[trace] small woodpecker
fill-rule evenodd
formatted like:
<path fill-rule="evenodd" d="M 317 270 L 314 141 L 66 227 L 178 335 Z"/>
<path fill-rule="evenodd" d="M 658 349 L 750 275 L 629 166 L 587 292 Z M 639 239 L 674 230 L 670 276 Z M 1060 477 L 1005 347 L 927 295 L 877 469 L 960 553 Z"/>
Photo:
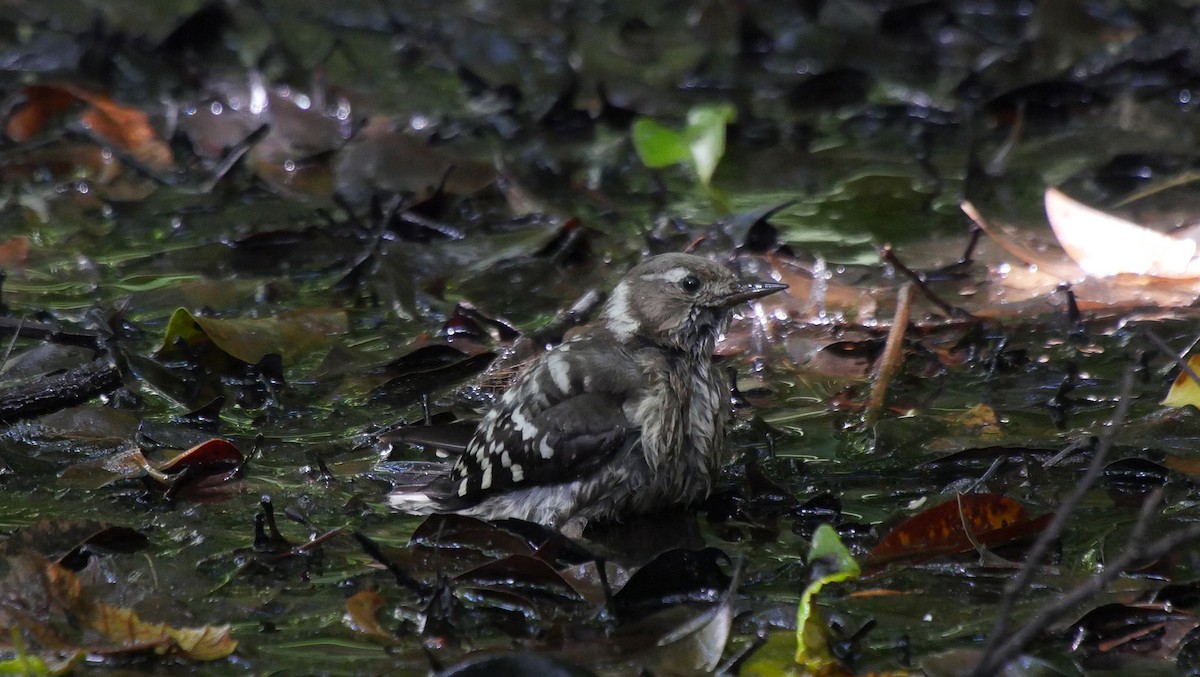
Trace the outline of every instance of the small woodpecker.
<path fill-rule="evenodd" d="M 450 473 L 420 488 L 394 491 L 387 499 L 394 508 L 411 513 L 451 512 L 489 519 L 515 518 L 579 532 L 590 521 L 604 521 L 702 500 L 710 494 L 722 459 L 729 404 L 728 385 L 711 361 L 715 343 L 728 324 L 733 306 L 787 288 L 777 283 L 742 283 L 724 267 L 699 256 L 675 253 L 652 257 L 632 268 L 613 290 L 597 318 L 565 342 L 534 360 L 482 419 Z"/>

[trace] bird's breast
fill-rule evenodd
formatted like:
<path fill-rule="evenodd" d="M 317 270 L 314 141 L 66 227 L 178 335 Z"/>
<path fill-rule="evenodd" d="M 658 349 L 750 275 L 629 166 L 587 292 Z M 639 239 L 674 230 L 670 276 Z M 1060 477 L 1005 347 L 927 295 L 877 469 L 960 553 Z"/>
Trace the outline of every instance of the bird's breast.
<path fill-rule="evenodd" d="M 647 385 L 640 400 L 634 417 L 642 431 L 642 448 L 651 481 L 667 492 L 699 498 L 707 494 L 720 459 L 723 436 L 721 378 L 707 361 L 663 359 L 647 371 Z"/>

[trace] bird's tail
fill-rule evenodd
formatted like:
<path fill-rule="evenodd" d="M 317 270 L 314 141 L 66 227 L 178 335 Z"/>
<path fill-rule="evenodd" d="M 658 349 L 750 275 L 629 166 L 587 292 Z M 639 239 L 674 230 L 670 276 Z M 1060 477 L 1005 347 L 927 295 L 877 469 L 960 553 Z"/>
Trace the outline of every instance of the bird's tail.
<path fill-rule="evenodd" d="M 388 494 L 387 499 L 390 506 L 399 511 L 415 515 L 429 515 L 443 508 L 443 500 L 446 495 L 448 482 L 446 478 L 448 467 L 443 463 L 409 461 L 402 463 L 398 469 L 395 488 Z"/>
<path fill-rule="evenodd" d="M 439 502 L 437 498 L 431 495 L 423 488 L 401 488 L 388 494 L 387 501 L 392 508 L 402 512 L 414 515 L 428 515 L 437 511 L 439 507 Z"/>

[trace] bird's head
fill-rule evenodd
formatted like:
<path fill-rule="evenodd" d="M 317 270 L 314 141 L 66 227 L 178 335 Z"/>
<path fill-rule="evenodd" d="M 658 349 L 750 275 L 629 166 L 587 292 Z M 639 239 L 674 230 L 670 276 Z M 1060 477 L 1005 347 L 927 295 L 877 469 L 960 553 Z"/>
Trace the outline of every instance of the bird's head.
<path fill-rule="evenodd" d="M 712 352 L 716 339 L 727 327 L 731 309 L 737 304 L 785 289 L 786 285 L 774 283 L 743 283 L 725 267 L 699 256 L 674 252 L 649 258 L 630 270 L 613 290 L 601 313 L 601 320 L 605 327 L 623 341 L 638 339 L 647 340 L 662 346 L 708 356 Z"/>

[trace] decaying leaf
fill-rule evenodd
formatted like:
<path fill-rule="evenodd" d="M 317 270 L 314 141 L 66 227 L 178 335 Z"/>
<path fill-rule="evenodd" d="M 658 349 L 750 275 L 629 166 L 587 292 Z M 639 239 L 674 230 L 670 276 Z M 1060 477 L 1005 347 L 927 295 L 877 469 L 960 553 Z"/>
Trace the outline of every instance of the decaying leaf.
<path fill-rule="evenodd" d="M 219 319 L 193 315 L 184 308 L 176 309 L 169 322 L 158 355 L 170 354 L 175 348 L 176 340 L 192 346 L 210 342 L 223 352 L 247 364 L 256 364 L 268 354 L 280 354 L 286 363 L 328 344 L 332 337 L 348 330 L 348 318 L 344 309 L 314 309 L 298 310 L 267 318 L 239 319 Z"/>
<path fill-rule="evenodd" d="M 354 595 L 347 600 L 345 613 L 343 618 L 347 626 L 373 640 L 388 642 L 395 641 L 395 636 L 391 633 L 385 631 L 378 620 L 377 613 L 386 601 L 378 592 L 371 590 L 364 590 Z"/>
<path fill-rule="evenodd" d="M 82 108 L 77 118 L 80 124 L 101 139 L 130 153 L 139 161 L 152 168 L 159 170 L 168 169 L 174 161 L 169 147 L 161 140 L 144 112 L 116 102 L 104 94 L 93 92 L 71 84 L 53 85 L 29 85 L 24 90 L 25 103 L 8 118 L 4 132 L 16 142 L 28 141 L 48 125 L 50 119 L 65 113 L 78 104 Z"/>
<path fill-rule="evenodd" d="M 985 404 L 977 404 L 960 413 L 947 417 L 948 422 L 966 428 L 973 430 L 983 437 L 995 437 L 1001 434 L 1000 422 L 993 408 Z"/>
<path fill-rule="evenodd" d="M 468 195 L 484 189 L 495 181 L 497 172 L 488 165 L 452 154 L 395 129 L 389 120 L 377 118 L 368 122 L 339 155 L 334 166 L 335 180 L 338 190 L 355 201 L 365 199 L 375 191 L 414 194 L 419 199 L 427 197 L 439 188 L 454 195 Z"/>
<path fill-rule="evenodd" d="M 1162 404 L 1169 407 L 1181 407 L 1189 405 L 1200 407 L 1200 386 L 1187 371 L 1181 371 L 1176 377 Z M 1200 355 L 1194 355 L 1188 359 L 1187 366 L 1195 373 L 1200 373 Z"/>
<path fill-rule="evenodd" d="M 143 621 L 132 609 L 116 607 L 94 597 L 90 588 L 86 589 L 75 574 L 58 564 L 29 555 L 9 560 L 9 574 L 0 584 L 0 642 L 7 642 L 14 632 L 19 633 L 30 654 L 46 660 L 53 659 L 65 650 L 79 650 L 94 654 L 141 653 L 171 654 L 198 660 L 215 660 L 228 656 L 238 647 L 228 626 L 177 627 Z"/>
<path fill-rule="evenodd" d="M 239 476 L 245 457 L 235 445 L 224 439 L 214 438 L 196 445 L 161 463 L 151 463 L 138 448 L 125 449 L 99 459 L 74 465 L 63 471 L 61 479 L 68 484 L 90 488 L 98 488 L 120 479 L 147 477 L 162 487 L 173 489 L 181 476 L 190 490 L 205 490 L 223 486 Z"/>
<path fill-rule="evenodd" d="M 926 560 L 940 555 L 972 551 L 977 543 L 987 547 L 1005 544 L 1037 534 L 1051 515 L 1031 520 L 1023 506 L 1013 499 L 997 494 L 963 494 L 928 509 L 906 520 L 886 534 L 870 553 L 870 566 L 876 566 L 899 559 Z"/>
<path fill-rule="evenodd" d="M 0 269 L 13 268 L 23 266 L 28 258 L 30 247 L 29 237 L 21 236 L 6 241 L 0 242 Z"/>

